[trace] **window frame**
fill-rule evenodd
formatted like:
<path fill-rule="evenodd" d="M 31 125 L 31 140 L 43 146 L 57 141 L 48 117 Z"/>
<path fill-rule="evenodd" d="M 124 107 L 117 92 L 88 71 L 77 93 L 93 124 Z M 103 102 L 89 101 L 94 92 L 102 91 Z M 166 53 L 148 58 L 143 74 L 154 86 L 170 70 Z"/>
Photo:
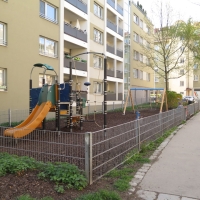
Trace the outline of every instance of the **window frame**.
<path fill-rule="evenodd" d="M 41 36 L 39 36 L 39 54 L 45 56 L 55 58 L 59 57 L 58 56 L 58 42 L 54 40 Z M 46 47 L 46 43 L 47 41 L 54 42 L 54 55 L 52 55 L 48 53 L 47 54 Z M 40 49 L 41 44 L 40 46 L 41 42 L 40 44 L 40 39 L 44 38 L 42 39 L 44 39 L 44 51 L 43 53 Z"/>
<path fill-rule="evenodd" d="M 45 84 L 51 85 L 55 84 L 56 78 L 56 76 L 54 75 L 49 74 L 45 74 L 44 76 L 45 80 Z M 42 87 L 43 83 L 42 85 L 42 79 L 40 82 L 40 78 L 44 79 L 43 78 L 43 74 L 39 74 L 39 87 Z M 52 83 L 50 84 L 48 84 L 48 79 L 47 81 L 48 78 L 47 77 L 53 78 L 52 79 Z"/>
<path fill-rule="evenodd" d="M 134 12 L 133 18 L 134 24 L 135 22 L 138 26 L 139 24 L 139 18 Z"/>
<path fill-rule="evenodd" d="M 98 29 L 94 28 L 93 35 L 94 33 L 94 40 L 96 42 L 103 45 L 103 32 L 99 31 Z M 95 36 L 95 31 L 100 34 L 101 38 L 100 36 L 101 41 L 99 41 L 96 39 L 95 38 L 97 38 L 96 34 Z"/>
<path fill-rule="evenodd" d="M 139 59 L 139 52 L 135 50 L 134 51 L 134 60 L 135 60 L 139 61 L 140 57 Z"/>
<path fill-rule="evenodd" d="M 93 58 L 93 67 L 97 69 L 103 69 L 103 58 L 97 55 L 94 55 Z M 95 62 L 94 64 L 95 58 L 98 58 L 96 59 L 101 60 L 101 66 L 95 66 Z"/>
<path fill-rule="evenodd" d="M 139 43 L 139 36 L 135 31 L 134 33 L 134 41 L 137 43 Z"/>
<path fill-rule="evenodd" d="M 0 39 L 0 45 L 5 46 L 7 46 L 7 24 L 6 24 L 2 22 L 0 22 L 0 26 L 1 24 L 3 28 L 3 37 L 4 38 Z M 2 43 L 1 41 L 2 39 Z"/>
<path fill-rule="evenodd" d="M 194 64 L 193 68 L 194 70 L 198 69 L 198 64 L 196 64 L 198 63 Z"/>
<path fill-rule="evenodd" d="M 40 14 L 39 12 L 40 17 L 45 19 L 53 23 L 58 24 L 58 8 L 55 6 L 45 1 L 41 0 L 40 1 Z M 55 14 L 54 12 L 55 18 L 56 19 L 52 19 L 48 17 L 48 11 L 47 6 L 49 6 L 55 9 Z M 44 4 L 44 13 L 45 14 L 41 13 L 41 2 L 45 3 Z"/>
<path fill-rule="evenodd" d="M 184 81 L 180 81 L 180 87 L 184 87 Z"/>
<path fill-rule="evenodd" d="M 103 7 L 101 7 L 98 3 L 94 2 L 94 15 L 101 19 L 103 19 Z M 98 13 L 95 13 L 95 5 L 97 7 L 97 11 Z M 99 16 L 99 11 L 100 11 L 100 15 Z"/>
<path fill-rule="evenodd" d="M 5 68 L 0 68 L 1 71 L 2 69 L 2 85 L 0 85 L 0 92 L 3 91 L 7 91 L 7 69 Z"/>
<path fill-rule="evenodd" d="M 139 19 L 139 25 L 142 30 L 143 28 L 143 20 L 141 19 Z M 142 25 L 141 26 L 141 24 L 142 24 Z"/>
<path fill-rule="evenodd" d="M 199 75 L 195 75 L 194 73 L 193 81 L 198 82 L 199 80 Z"/>
<path fill-rule="evenodd" d="M 157 83 L 159 82 L 159 77 L 155 76 L 155 78 L 154 82 Z"/>
<path fill-rule="evenodd" d="M 102 94 L 103 92 L 103 82 L 94 81 L 93 84 L 94 85 L 93 92 L 95 94 Z M 98 91 L 95 91 L 97 87 L 96 84 L 100 85 L 101 87 L 100 86 L 100 91 L 96 92 Z"/>
<path fill-rule="evenodd" d="M 135 79 L 138 79 L 138 71 L 139 73 L 138 69 L 134 68 L 133 71 L 133 75 Z"/>

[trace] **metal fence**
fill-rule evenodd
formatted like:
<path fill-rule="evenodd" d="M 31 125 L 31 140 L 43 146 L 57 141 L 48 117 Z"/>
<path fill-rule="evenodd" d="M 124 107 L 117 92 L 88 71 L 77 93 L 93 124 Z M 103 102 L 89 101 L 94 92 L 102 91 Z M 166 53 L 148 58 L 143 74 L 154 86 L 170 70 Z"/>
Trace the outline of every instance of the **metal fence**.
<path fill-rule="evenodd" d="M 159 137 L 167 130 L 182 123 L 183 120 L 199 111 L 200 107 L 200 103 L 195 103 L 190 105 L 185 108 L 183 107 L 136 120 L 120 125 L 95 132 L 83 133 L 73 133 L 44 130 L 34 130 L 28 135 L 22 138 L 16 139 L 10 137 L 6 137 L 3 135 L 6 127 L 0 127 L 0 152 L 6 152 L 22 156 L 29 156 L 44 162 L 54 162 L 58 161 L 62 162 L 66 162 L 77 165 L 80 169 L 85 171 L 90 185 L 111 170 L 122 164 L 127 158 L 128 153 L 133 150 L 137 151 L 140 150 L 140 145 L 156 140 Z M 6 117 L 8 120 L 9 113 L 6 114 L 0 111 L 0 118 L 5 122 Z"/>

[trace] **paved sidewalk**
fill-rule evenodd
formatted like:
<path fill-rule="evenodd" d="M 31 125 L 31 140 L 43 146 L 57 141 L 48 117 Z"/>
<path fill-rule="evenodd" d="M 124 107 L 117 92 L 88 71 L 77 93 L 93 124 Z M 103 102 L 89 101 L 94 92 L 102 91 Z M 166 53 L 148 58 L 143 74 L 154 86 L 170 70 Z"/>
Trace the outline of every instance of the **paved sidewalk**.
<path fill-rule="evenodd" d="M 199 113 L 187 121 L 186 125 L 180 126 L 180 129 L 170 137 L 165 140 L 155 152 L 151 157 L 152 161 L 156 161 L 151 165 L 145 164 L 141 169 L 140 168 L 131 183 L 130 195 L 134 193 L 134 199 L 155 200 L 185 200 L 200 199 L 200 113 Z"/>

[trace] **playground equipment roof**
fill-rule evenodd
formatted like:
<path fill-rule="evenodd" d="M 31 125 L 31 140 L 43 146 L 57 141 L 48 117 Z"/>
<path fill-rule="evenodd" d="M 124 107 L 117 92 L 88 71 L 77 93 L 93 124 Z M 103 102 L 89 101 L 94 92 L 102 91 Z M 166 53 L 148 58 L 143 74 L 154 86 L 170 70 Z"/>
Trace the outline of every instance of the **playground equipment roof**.
<path fill-rule="evenodd" d="M 164 88 L 130 88 L 130 90 L 164 90 Z"/>

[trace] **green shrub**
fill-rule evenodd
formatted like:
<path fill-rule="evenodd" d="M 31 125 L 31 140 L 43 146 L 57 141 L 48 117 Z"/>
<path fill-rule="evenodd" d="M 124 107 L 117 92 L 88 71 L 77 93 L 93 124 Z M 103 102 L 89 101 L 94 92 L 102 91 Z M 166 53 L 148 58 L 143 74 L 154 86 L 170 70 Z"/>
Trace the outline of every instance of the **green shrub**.
<path fill-rule="evenodd" d="M 173 91 L 167 91 L 167 99 L 168 107 L 169 109 L 173 109 L 178 107 L 178 102 L 182 100 L 182 96 L 179 94 Z"/>
<path fill-rule="evenodd" d="M 68 188 L 74 188 L 80 190 L 87 186 L 87 181 L 85 177 L 80 171 L 77 166 L 69 164 L 70 163 L 59 163 L 51 164 L 53 163 L 48 163 L 44 168 L 41 173 L 38 174 L 38 177 L 41 178 L 48 178 L 52 181 L 56 182 L 57 183 L 61 183 L 66 184 Z"/>

